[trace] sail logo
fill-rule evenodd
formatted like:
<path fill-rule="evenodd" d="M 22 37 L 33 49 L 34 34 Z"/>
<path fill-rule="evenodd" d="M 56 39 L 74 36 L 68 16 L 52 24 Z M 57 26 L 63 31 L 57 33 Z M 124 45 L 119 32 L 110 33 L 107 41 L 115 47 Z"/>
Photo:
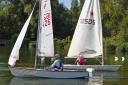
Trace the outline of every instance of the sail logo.
<path fill-rule="evenodd" d="M 80 53 L 81 54 L 96 54 L 97 52 L 95 50 L 87 49 L 86 50 Z"/>

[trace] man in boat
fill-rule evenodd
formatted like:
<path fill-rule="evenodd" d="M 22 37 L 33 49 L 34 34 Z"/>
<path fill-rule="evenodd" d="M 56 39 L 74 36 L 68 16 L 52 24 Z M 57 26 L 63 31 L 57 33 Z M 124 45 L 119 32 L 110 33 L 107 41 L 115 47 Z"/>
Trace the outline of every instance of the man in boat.
<path fill-rule="evenodd" d="M 50 67 L 51 70 L 54 71 L 62 71 L 63 69 L 62 61 L 60 59 L 60 55 L 58 54 L 56 54 L 54 58 L 51 60 L 54 61 L 52 65 Z"/>
<path fill-rule="evenodd" d="M 84 65 L 85 63 L 84 57 L 81 55 L 76 59 L 75 63 L 78 65 Z"/>

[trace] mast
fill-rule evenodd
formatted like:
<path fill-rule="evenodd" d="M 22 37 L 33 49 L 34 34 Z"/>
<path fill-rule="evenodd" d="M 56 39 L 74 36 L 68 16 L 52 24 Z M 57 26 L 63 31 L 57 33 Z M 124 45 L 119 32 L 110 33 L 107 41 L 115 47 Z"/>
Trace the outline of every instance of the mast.
<path fill-rule="evenodd" d="M 39 18 L 40 18 L 41 4 L 41 0 L 39 0 L 39 9 L 38 22 L 38 26 L 37 35 L 36 48 L 37 49 L 39 49 L 38 48 L 39 36 L 39 30 L 40 22 Z M 38 60 L 38 50 L 37 51 L 36 49 L 35 61 L 35 63 L 34 67 L 37 68 Z"/>
<path fill-rule="evenodd" d="M 101 49 L 102 53 L 101 51 L 102 55 L 102 58 L 101 56 L 102 60 L 102 63 L 100 64 L 104 65 L 104 60 L 103 47 L 103 38 L 102 27 L 101 14 L 100 8 L 100 4 L 99 0 L 97 0 L 97 4 L 99 5 L 97 5 L 99 10 L 98 11 L 99 15 L 98 13 L 99 17 L 99 22 L 100 30 L 99 34 L 100 33 L 99 37 L 100 36 L 101 47 L 102 51 Z"/>

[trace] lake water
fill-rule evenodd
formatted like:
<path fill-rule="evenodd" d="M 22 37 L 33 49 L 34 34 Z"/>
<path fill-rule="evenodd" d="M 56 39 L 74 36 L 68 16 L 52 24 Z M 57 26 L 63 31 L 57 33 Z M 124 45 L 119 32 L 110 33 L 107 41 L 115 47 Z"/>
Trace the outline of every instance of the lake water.
<path fill-rule="evenodd" d="M 7 64 L 8 60 L 11 50 L 12 46 L 2 46 L 4 47 L 0 47 L 0 85 L 128 85 L 128 62 L 127 55 L 124 56 L 124 55 L 119 54 L 119 56 L 117 55 L 105 55 L 105 64 L 112 64 L 117 65 L 115 64 L 120 64 L 122 65 L 120 69 L 116 72 L 93 72 L 93 76 L 88 79 L 50 79 L 34 78 L 23 78 L 13 77 L 10 72 Z M 17 62 L 18 65 L 25 66 L 32 66 L 34 65 L 34 61 L 35 49 L 33 48 L 28 48 L 24 46 L 25 47 L 20 50 L 20 61 Z M 120 59 L 117 61 L 115 61 L 114 57 L 116 56 Z M 125 60 L 123 61 L 121 61 L 121 57 L 125 57 Z"/>

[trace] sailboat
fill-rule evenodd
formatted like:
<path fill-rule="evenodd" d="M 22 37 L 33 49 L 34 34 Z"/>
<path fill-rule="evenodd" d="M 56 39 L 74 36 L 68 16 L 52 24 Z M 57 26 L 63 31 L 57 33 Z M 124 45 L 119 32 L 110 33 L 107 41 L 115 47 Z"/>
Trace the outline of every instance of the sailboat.
<path fill-rule="evenodd" d="M 16 67 L 16 61 L 19 60 L 19 51 L 24 38 L 30 21 L 34 10 L 35 6 L 34 7 L 28 18 L 25 23 L 16 41 L 9 58 L 8 65 L 9 63 L 9 68 L 12 74 L 13 75 L 19 77 L 35 77 L 52 78 L 83 78 L 88 77 L 89 73 L 85 71 L 69 70 L 57 71 L 53 71 L 47 70 L 43 68 L 42 69 L 38 68 L 36 68 L 36 66 L 39 60 L 38 59 L 38 58 L 53 57 L 54 55 L 54 50 L 53 33 L 52 19 L 51 8 L 51 4 L 50 0 L 39 0 L 40 5 L 39 8 L 39 16 L 38 25 L 37 38 L 36 51 L 35 62 L 35 66 L 33 68 L 25 67 Z"/>
<path fill-rule="evenodd" d="M 66 58 L 76 58 L 80 55 L 84 56 L 83 57 L 87 59 L 90 58 L 94 58 L 98 59 L 101 65 L 80 65 L 82 66 L 74 65 L 64 65 L 64 68 L 67 69 L 71 68 L 72 69 L 83 69 L 83 70 L 87 68 L 94 68 L 95 70 L 106 71 L 117 71 L 119 69 L 120 65 L 104 65 L 103 49 L 102 36 L 102 29 L 101 16 L 100 11 L 99 0 L 85 0 L 80 16 L 77 24 L 76 29 L 74 33 L 72 41 Z"/>

